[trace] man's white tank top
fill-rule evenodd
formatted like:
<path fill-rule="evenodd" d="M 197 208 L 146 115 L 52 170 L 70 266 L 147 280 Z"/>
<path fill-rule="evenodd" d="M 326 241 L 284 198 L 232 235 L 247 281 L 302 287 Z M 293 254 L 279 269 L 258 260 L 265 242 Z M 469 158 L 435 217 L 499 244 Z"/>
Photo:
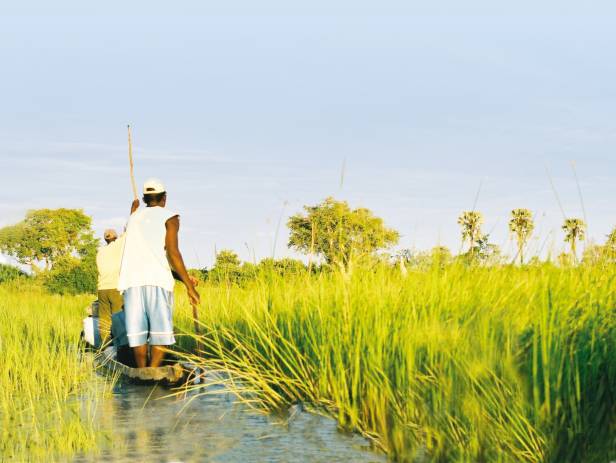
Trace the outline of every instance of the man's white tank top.
<path fill-rule="evenodd" d="M 125 242 L 118 284 L 118 290 L 122 291 L 131 287 L 148 286 L 157 286 L 169 291 L 173 291 L 174 281 L 168 261 L 165 246 L 166 229 L 165 222 L 177 214 L 165 208 L 156 206 L 140 208 L 129 218 L 125 235 Z"/>

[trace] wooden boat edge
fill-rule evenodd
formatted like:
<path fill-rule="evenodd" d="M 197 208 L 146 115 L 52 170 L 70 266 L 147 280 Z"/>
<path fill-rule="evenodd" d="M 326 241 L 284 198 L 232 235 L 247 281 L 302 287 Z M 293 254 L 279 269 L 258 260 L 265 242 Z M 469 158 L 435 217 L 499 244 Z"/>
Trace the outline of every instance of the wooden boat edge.
<path fill-rule="evenodd" d="M 161 383 L 167 386 L 174 386 L 182 384 L 186 379 L 188 375 L 188 371 L 179 363 L 175 363 L 158 367 L 133 368 L 123 364 L 110 356 L 108 356 L 103 353 L 99 353 L 95 359 L 96 365 L 123 376 L 136 383 L 148 384 Z"/>

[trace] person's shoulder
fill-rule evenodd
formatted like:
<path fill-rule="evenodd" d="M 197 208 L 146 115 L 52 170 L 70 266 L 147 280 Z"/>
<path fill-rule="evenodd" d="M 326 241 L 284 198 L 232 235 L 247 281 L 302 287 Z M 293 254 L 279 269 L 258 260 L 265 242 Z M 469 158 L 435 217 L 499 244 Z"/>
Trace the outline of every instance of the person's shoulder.
<path fill-rule="evenodd" d="M 150 208 L 144 207 L 139 207 L 138 209 L 129 216 L 129 222 L 132 218 L 144 216 L 143 215 L 148 213 L 148 209 Z"/>
<path fill-rule="evenodd" d="M 145 212 L 144 208 L 140 208 L 131 214 L 128 218 L 126 225 L 126 229 L 124 235 L 128 231 L 132 223 L 139 222 L 143 216 Z"/>
<path fill-rule="evenodd" d="M 166 218 L 166 220 L 168 220 L 174 217 L 179 217 L 180 214 L 176 212 L 173 210 L 166 208 L 161 208 L 162 213 Z"/>
<path fill-rule="evenodd" d="M 124 243 L 125 239 L 126 233 L 124 233 L 114 241 L 107 246 L 110 247 L 115 248 L 119 247 L 122 247 Z"/>
<path fill-rule="evenodd" d="M 110 246 L 109 244 L 106 244 L 98 248 L 97 255 L 97 259 L 102 258 L 103 258 L 108 254 Z"/>

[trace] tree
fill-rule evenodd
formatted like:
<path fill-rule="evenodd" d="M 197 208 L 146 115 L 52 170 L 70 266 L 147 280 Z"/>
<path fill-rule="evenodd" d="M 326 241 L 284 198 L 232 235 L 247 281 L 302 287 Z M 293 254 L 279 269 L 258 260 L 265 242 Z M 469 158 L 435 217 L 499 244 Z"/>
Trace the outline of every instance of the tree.
<path fill-rule="evenodd" d="M 216 256 L 215 267 L 218 267 L 219 269 L 240 267 L 241 263 L 238 254 L 231 250 L 221 250 Z"/>
<path fill-rule="evenodd" d="M 69 255 L 57 261 L 51 270 L 45 274 L 44 285 L 51 293 L 66 294 L 70 294 L 95 293 L 97 288 L 97 271 L 95 253 L 88 252 L 79 259 Z"/>
<path fill-rule="evenodd" d="M 585 230 L 586 226 L 585 222 L 581 219 L 575 218 L 567 218 L 563 224 L 562 229 L 565 233 L 565 242 L 570 243 L 571 249 L 571 254 L 574 262 L 578 261 L 577 260 L 577 241 L 583 240 L 585 236 Z"/>
<path fill-rule="evenodd" d="M 472 211 L 465 211 L 458 217 L 458 223 L 462 229 L 462 239 L 463 245 L 467 240 L 469 243 L 469 251 L 472 255 L 475 251 L 477 242 L 482 238 L 481 226 L 484 221 L 483 216 L 480 212 Z"/>
<path fill-rule="evenodd" d="M 259 262 L 257 269 L 260 271 L 273 272 L 283 276 L 300 274 L 306 271 L 307 269 L 306 265 L 301 260 L 289 258 L 276 259 L 270 258 L 265 258 Z"/>
<path fill-rule="evenodd" d="M 603 245 L 604 256 L 608 262 L 616 262 L 616 226 L 608 236 L 607 234 L 607 240 L 604 246 Z"/>
<path fill-rule="evenodd" d="M 222 250 L 217 253 L 215 263 L 211 271 L 207 272 L 207 277 L 215 281 L 230 281 L 237 282 L 241 279 L 242 275 L 241 262 L 237 254 L 231 250 Z"/>
<path fill-rule="evenodd" d="M 520 209 L 514 209 L 511 213 L 511 218 L 509 222 L 509 229 L 511 233 L 515 235 L 518 247 L 518 255 L 520 260 L 520 264 L 524 264 L 524 249 L 534 229 L 534 224 L 532 214 L 528 209 L 518 208 Z"/>
<path fill-rule="evenodd" d="M 377 250 L 389 247 L 397 243 L 399 239 L 399 233 L 392 229 L 386 228 L 382 219 L 373 215 L 371 211 L 365 208 L 351 209 L 346 201 L 338 201 L 330 197 L 315 206 L 304 206 L 305 214 L 298 214 L 291 217 L 287 224 L 290 230 L 288 246 L 304 253 L 321 255 L 328 264 L 334 264 L 346 266 L 356 257 L 373 254 Z"/>
<path fill-rule="evenodd" d="M 91 218 L 81 210 L 61 208 L 63 209 L 42 209 L 29 211 L 24 220 L 14 225 L 0 229 L 0 250 L 9 255 L 13 256 L 20 263 L 30 265 L 35 273 L 39 273 L 42 269 L 49 270 L 61 259 L 65 259 L 69 256 L 80 257 L 90 254 L 96 249 L 98 241 L 94 237 L 91 228 Z"/>

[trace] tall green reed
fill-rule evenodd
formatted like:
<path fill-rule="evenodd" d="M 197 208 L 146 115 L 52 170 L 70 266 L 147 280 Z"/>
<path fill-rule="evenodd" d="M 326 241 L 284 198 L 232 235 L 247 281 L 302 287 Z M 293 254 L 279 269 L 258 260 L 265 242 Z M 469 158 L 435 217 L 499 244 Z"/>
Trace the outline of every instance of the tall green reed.
<path fill-rule="evenodd" d="M 300 400 L 335 416 L 342 428 L 361 431 L 398 461 L 581 461 L 605 461 L 605 455 L 616 455 L 615 429 L 616 379 L 616 268 L 588 267 L 561 269 L 550 265 L 488 268 L 453 265 L 409 274 L 406 278 L 389 266 L 361 267 L 352 271 L 281 277 L 272 272 L 240 285 L 207 283 L 202 287 L 203 305 L 201 313 L 203 352 L 191 357 L 208 367 L 232 371 L 255 404 L 272 410 Z M 186 301 L 181 294 L 176 318 L 188 334 L 179 343 L 189 352 L 195 345 Z"/>
<path fill-rule="evenodd" d="M 72 297 L 51 296 L 31 283 L 0 284 L 0 461 L 52 461 L 70 456 L 82 451 L 94 451 L 97 447 L 97 424 L 93 422 L 97 393 L 91 388 L 101 382 L 92 381 L 93 369 L 91 363 L 81 358 L 78 341 L 83 310 L 92 297 Z"/>

